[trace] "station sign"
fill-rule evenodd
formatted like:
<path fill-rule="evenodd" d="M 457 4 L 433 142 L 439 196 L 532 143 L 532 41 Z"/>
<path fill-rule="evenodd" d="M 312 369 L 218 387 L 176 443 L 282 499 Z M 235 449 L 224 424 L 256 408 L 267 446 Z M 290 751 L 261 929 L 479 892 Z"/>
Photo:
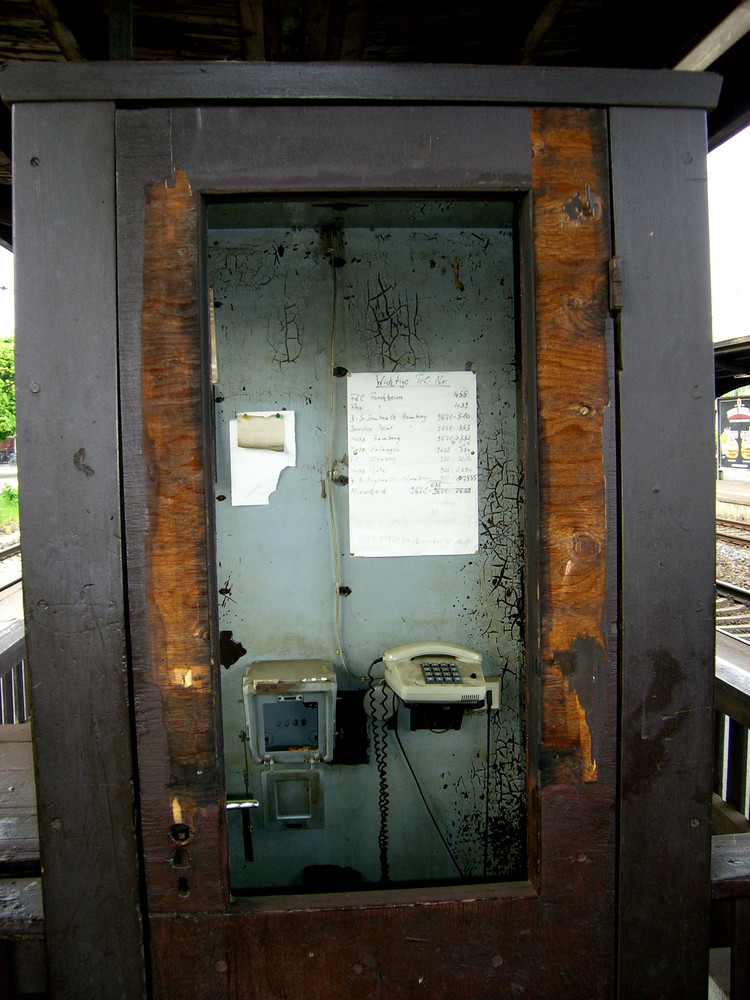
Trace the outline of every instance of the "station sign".
<path fill-rule="evenodd" d="M 719 471 L 742 470 L 750 472 L 750 406 L 741 398 L 719 398 L 717 402 L 718 465 Z"/>

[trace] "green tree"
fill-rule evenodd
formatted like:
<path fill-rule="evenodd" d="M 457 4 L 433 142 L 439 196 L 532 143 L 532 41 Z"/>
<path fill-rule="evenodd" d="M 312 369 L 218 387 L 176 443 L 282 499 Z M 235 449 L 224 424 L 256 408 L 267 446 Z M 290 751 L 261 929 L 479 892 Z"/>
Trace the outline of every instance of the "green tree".
<path fill-rule="evenodd" d="M 0 338 L 0 440 L 15 434 L 16 428 L 15 387 L 14 376 L 15 372 L 14 339 L 10 338 Z"/>

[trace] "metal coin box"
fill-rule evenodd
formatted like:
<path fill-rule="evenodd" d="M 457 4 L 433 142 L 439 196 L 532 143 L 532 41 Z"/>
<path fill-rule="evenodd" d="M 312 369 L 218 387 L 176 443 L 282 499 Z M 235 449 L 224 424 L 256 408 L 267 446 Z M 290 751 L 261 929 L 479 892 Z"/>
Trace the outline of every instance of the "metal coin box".
<path fill-rule="evenodd" d="M 252 755 L 256 762 L 282 763 L 331 761 L 333 753 L 335 726 L 336 677 L 331 664 L 322 660 L 271 660 L 254 662 L 247 667 L 242 686 L 248 737 Z"/>

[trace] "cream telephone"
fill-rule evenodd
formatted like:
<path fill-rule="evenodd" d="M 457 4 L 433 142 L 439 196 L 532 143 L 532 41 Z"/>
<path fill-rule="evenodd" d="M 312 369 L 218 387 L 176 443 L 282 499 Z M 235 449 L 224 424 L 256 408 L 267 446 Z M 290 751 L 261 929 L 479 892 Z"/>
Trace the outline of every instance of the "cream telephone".
<path fill-rule="evenodd" d="M 487 689 L 481 665 L 481 653 L 457 645 L 435 642 L 405 644 L 390 649 L 383 654 L 385 682 L 407 706 L 428 703 L 436 705 L 455 705 L 470 708 L 484 704 Z"/>

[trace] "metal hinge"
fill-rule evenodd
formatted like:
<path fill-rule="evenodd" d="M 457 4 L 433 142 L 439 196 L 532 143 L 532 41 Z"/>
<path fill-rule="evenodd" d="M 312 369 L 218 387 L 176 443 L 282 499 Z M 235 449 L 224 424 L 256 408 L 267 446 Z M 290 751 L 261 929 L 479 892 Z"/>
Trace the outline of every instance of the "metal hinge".
<path fill-rule="evenodd" d="M 618 312 L 623 308 L 622 285 L 621 260 L 618 256 L 614 256 L 609 259 L 609 308 L 610 312 Z"/>

